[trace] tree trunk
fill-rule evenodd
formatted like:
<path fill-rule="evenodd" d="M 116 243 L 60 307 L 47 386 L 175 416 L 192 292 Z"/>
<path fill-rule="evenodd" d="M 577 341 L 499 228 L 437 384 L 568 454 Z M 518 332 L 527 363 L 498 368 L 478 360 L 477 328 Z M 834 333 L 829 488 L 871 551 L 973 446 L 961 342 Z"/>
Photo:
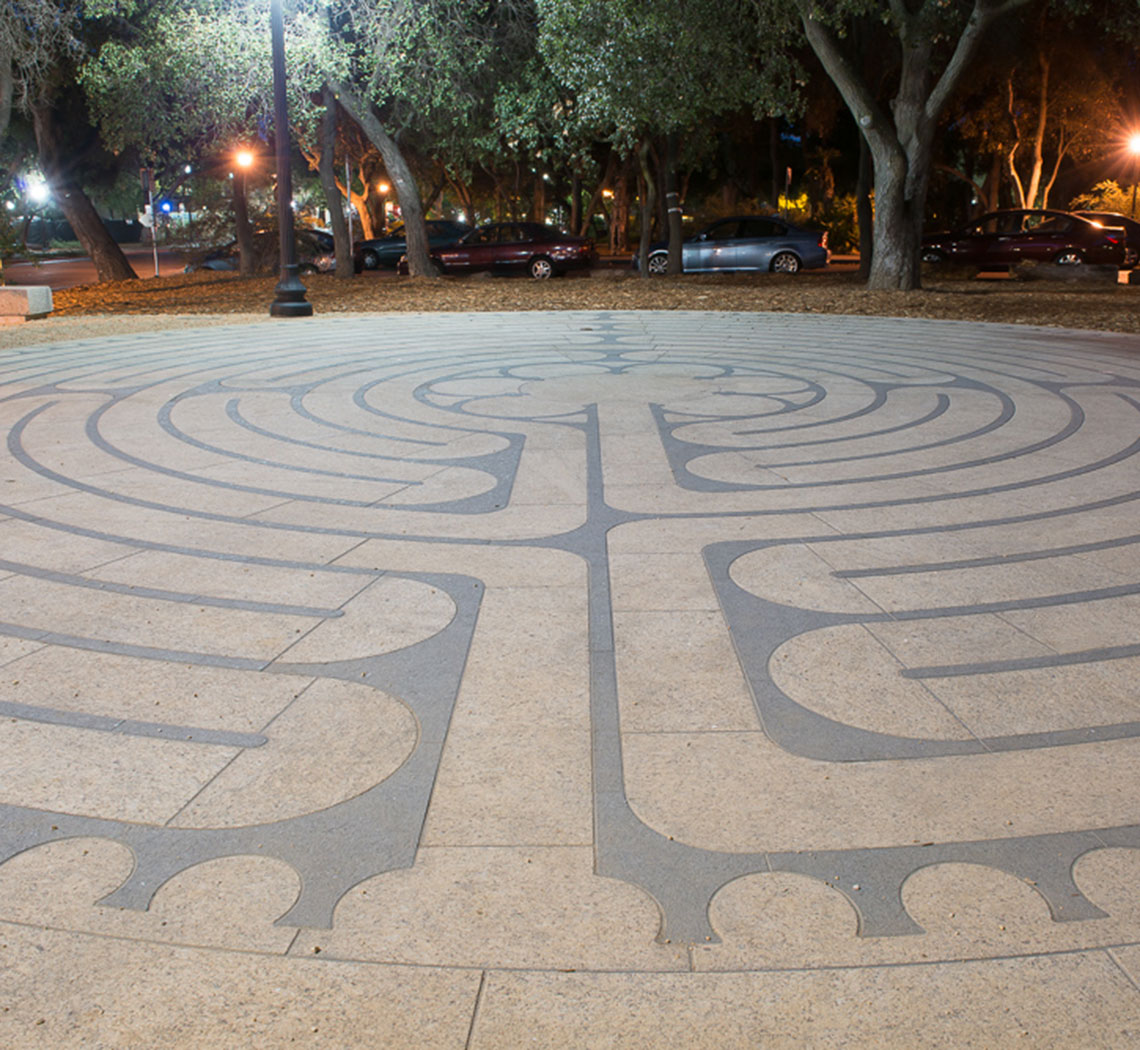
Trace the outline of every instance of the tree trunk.
<path fill-rule="evenodd" d="M 615 181 L 613 192 L 613 202 L 610 227 L 610 246 L 611 254 L 623 253 L 629 250 L 628 227 L 630 205 L 629 192 L 629 172 L 624 164 Z"/>
<path fill-rule="evenodd" d="M 378 151 L 374 149 L 364 154 L 361 159 L 359 169 L 363 206 L 363 210 L 367 215 L 372 237 L 382 236 L 387 226 L 386 203 L 386 194 L 380 192 L 379 186 L 388 183 L 388 175 Z"/>
<path fill-rule="evenodd" d="M 319 166 L 320 179 L 331 219 L 336 265 L 335 275 L 339 278 L 351 278 L 355 275 L 343 200 L 338 188 L 335 173 L 335 154 L 337 123 L 337 104 L 335 95 L 327 84 L 322 87 L 322 103 L 324 107 L 320 131 L 321 136 Z"/>
<path fill-rule="evenodd" d="M 611 148 L 602 177 L 596 187 L 586 208 L 582 214 L 580 224 L 573 230 L 580 236 L 586 236 L 594 215 L 603 204 L 603 196 L 608 183 L 613 179 L 616 166 L 616 154 Z"/>
<path fill-rule="evenodd" d="M 990 169 L 978 190 L 978 208 L 972 212 L 972 216 L 996 210 L 1000 207 L 1000 196 L 1002 181 L 1001 155 L 996 152 L 991 156 Z"/>
<path fill-rule="evenodd" d="M 638 259 L 640 276 L 644 279 L 649 277 L 648 261 L 652 222 L 656 199 L 656 186 L 649 162 L 650 140 L 645 138 L 639 147 L 637 155 L 643 189 L 641 195 L 640 220 L 640 232 L 638 252 Z"/>
<path fill-rule="evenodd" d="M 99 282 L 137 279 L 137 275 L 119 246 L 113 239 L 73 173 L 66 149 L 62 147 L 51 101 L 42 97 L 32 107 L 33 123 L 41 167 L 55 199 L 94 265 Z"/>
<path fill-rule="evenodd" d="M 251 276 L 255 270 L 253 231 L 248 212 L 246 169 L 240 168 L 234 175 L 233 186 L 233 198 L 236 239 L 239 253 L 239 273 L 244 276 Z"/>
<path fill-rule="evenodd" d="M 445 171 L 445 176 L 450 184 L 463 209 L 463 221 L 473 226 L 475 225 L 475 214 L 474 199 L 470 184 Z"/>
<path fill-rule="evenodd" d="M 872 200 L 873 172 L 870 150 L 865 138 L 860 133 L 858 169 L 856 195 L 856 215 L 859 232 L 859 278 L 865 281 L 869 279 L 874 250 L 874 212 Z"/>
<path fill-rule="evenodd" d="M 772 116 L 768 119 L 769 135 L 769 160 L 771 171 L 771 189 L 770 204 L 773 210 L 779 211 L 781 190 L 780 167 L 780 142 L 778 118 Z"/>
<path fill-rule="evenodd" d="M 1044 142 L 1047 124 L 1049 79 L 1050 67 L 1047 56 L 1042 52 L 1038 55 L 1041 77 L 1038 104 L 1038 120 L 1034 135 L 1033 165 L 1028 194 L 1029 207 L 1045 207 L 1044 203 L 1038 204 L 1044 168 Z"/>
<path fill-rule="evenodd" d="M 677 140 L 675 132 L 666 135 L 664 174 L 664 183 L 668 233 L 668 258 L 667 273 L 671 275 L 682 273 L 682 210 L 677 185 Z"/>
<path fill-rule="evenodd" d="M 380 152 L 386 169 L 394 185 L 400 205 L 406 238 L 406 254 L 409 272 L 412 276 L 438 276 L 438 270 L 430 259 L 424 212 L 417 184 L 397 144 L 387 133 L 368 105 L 357 96 L 349 84 L 339 81 L 332 85 L 339 101 L 351 118 L 357 122 L 365 134 Z"/>
<path fill-rule="evenodd" d="M 0 146 L 2 146 L 6 137 L 10 121 L 13 105 L 15 85 L 11 53 L 0 54 Z"/>
<path fill-rule="evenodd" d="M 536 173 L 534 177 L 533 191 L 532 221 L 544 224 L 546 216 L 546 185 L 542 173 Z"/>
<path fill-rule="evenodd" d="M 918 5 L 891 3 L 891 8 L 901 59 L 897 93 L 888 112 L 878 102 L 865 79 L 843 53 L 836 32 L 814 17 L 815 0 L 797 0 L 806 37 L 856 120 L 872 152 L 875 176 L 875 214 L 873 254 L 867 287 L 876 290 L 912 290 L 921 286 L 920 260 L 922 229 L 937 118 L 960 81 L 998 14 L 1029 0 L 975 0 L 969 17 L 941 74 L 932 68 L 935 38 L 928 0 Z"/>
<path fill-rule="evenodd" d="M 350 181 L 342 188 L 349 205 L 356 213 L 360 231 L 359 240 L 366 240 L 374 238 L 376 233 L 371 214 L 366 202 L 367 188 L 367 183 L 364 179 L 362 161 L 357 163 L 363 192 L 359 194 L 354 191 L 350 175 Z"/>
<path fill-rule="evenodd" d="M 581 204 L 582 186 L 580 176 L 576 170 L 571 177 L 570 209 L 569 228 L 573 233 L 577 233 L 582 223 L 581 216 Z"/>

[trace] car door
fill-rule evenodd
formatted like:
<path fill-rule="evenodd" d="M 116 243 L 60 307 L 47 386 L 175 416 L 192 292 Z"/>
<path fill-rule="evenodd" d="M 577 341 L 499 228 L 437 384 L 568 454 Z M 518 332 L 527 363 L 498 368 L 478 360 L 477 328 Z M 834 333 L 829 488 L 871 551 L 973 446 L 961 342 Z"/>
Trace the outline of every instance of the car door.
<path fill-rule="evenodd" d="M 519 224 L 505 224 L 500 227 L 500 235 L 494 258 L 494 270 L 498 272 L 509 272 L 518 270 L 524 267 L 533 249 L 533 239 L 526 228 Z"/>
<path fill-rule="evenodd" d="M 997 214 L 988 214 L 950 235 L 944 243 L 947 257 L 953 261 L 974 264 L 981 264 L 986 262 L 993 249 L 992 245 L 998 236 L 998 227 L 1001 216 Z"/>
<path fill-rule="evenodd" d="M 739 219 L 730 219 L 715 223 L 683 245 L 683 271 L 690 272 L 723 269 L 732 269 L 731 263 L 735 247 L 735 239 L 739 226 Z"/>
<path fill-rule="evenodd" d="M 1072 245 L 1073 220 L 1062 215 L 1045 212 L 1026 212 L 1023 221 L 1023 230 L 1019 246 L 1019 258 L 1040 262 L 1051 262 L 1067 247 Z"/>
<path fill-rule="evenodd" d="M 453 247 L 438 249 L 437 254 L 446 269 L 456 271 L 465 271 L 491 268 L 500 228 L 496 224 L 475 229 Z"/>
<path fill-rule="evenodd" d="M 786 227 L 776 221 L 764 218 L 747 218 L 740 221 L 731 254 L 731 268 L 739 270 L 767 270 L 779 238 L 786 232 Z"/>
<path fill-rule="evenodd" d="M 978 262 L 1002 265 L 1014 264 L 1021 259 L 1026 237 L 1024 226 L 1024 217 L 1026 213 L 1022 211 L 1010 211 L 998 214 L 994 233 L 990 236 L 986 252 Z"/>

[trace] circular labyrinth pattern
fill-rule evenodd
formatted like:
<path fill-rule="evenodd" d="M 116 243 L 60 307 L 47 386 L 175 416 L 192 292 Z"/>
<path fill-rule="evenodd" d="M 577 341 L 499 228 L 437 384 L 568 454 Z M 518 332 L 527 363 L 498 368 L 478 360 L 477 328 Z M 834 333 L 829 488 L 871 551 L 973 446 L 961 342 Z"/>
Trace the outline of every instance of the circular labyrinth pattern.
<path fill-rule="evenodd" d="M 586 970 L 744 970 L 1072 952 L 1089 946 L 1139 944 L 1137 788 L 1140 682 L 1140 360 L 1132 338 L 925 322 L 676 313 L 437 316 L 325 320 L 73 343 L 3 353 L 0 410 L 8 441 L 0 479 L 0 664 L 0 918 L 134 938 L 377 962 Z"/>

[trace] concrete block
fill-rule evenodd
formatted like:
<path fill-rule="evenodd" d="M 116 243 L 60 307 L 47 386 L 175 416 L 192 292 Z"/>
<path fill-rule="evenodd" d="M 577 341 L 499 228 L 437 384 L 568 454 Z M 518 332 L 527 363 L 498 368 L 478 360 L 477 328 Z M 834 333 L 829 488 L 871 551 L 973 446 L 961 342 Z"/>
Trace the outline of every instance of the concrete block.
<path fill-rule="evenodd" d="M 12 324 L 46 316 L 52 312 L 53 307 L 51 287 L 46 286 L 12 286 L 0 288 L 0 324 Z"/>

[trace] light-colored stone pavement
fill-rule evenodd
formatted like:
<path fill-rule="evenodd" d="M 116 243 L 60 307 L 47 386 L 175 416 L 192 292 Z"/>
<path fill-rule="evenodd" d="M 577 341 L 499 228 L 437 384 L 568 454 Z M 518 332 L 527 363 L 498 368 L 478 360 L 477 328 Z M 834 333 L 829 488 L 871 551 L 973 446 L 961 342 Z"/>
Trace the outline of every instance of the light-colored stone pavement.
<path fill-rule="evenodd" d="M 345 1048 L 1136 1047 L 1140 1031 L 1140 343 L 1135 337 L 921 321 L 701 313 L 351 316 L 30 344 L 0 354 L 0 1048 Z"/>

